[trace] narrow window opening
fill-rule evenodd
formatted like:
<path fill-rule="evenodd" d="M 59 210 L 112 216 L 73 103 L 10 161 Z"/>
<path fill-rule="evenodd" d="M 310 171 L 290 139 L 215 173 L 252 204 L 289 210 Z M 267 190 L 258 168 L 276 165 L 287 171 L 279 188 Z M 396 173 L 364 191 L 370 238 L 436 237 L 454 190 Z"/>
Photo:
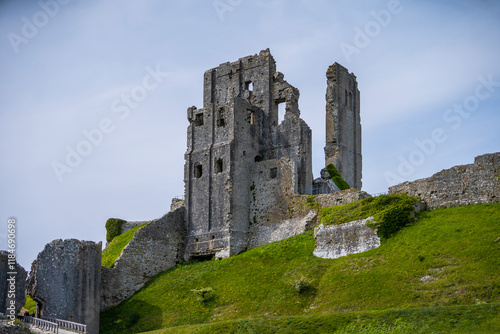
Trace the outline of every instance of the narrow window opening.
<path fill-rule="evenodd" d="M 195 178 L 199 179 L 202 175 L 203 171 L 202 166 L 201 164 L 195 164 L 194 173 Z"/>
<path fill-rule="evenodd" d="M 221 159 L 217 159 L 215 162 L 215 173 L 217 173 L 217 174 L 222 172 L 223 170 L 223 160 Z"/>
<path fill-rule="evenodd" d="M 218 112 L 217 122 L 217 126 L 220 127 L 225 127 L 226 123 L 225 122 L 224 113 L 224 109 L 222 108 L 220 108 Z"/>
<path fill-rule="evenodd" d="M 198 126 L 202 126 L 204 124 L 203 113 L 198 113 L 200 114 L 196 114 L 195 119 L 195 125 Z"/>
<path fill-rule="evenodd" d="M 276 178 L 277 176 L 277 168 L 275 167 L 276 168 L 272 168 L 270 171 L 270 177 L 272 178 Z"/>
<path fill-rule="evenodd" d="M 260 155 L 256 155 L 258 156 L 255 156 L 254 160 L 255 162 L 259 162 L 262 161 L 262 157 Z"/>
<path fill-rule="evenodd" d="M 245 83 L 245 90 L 249 91 L 253 91 L 253 82 L 249 81 L 248 81 L 246 82 Z"/>
<path fill-rule="evenodd" d="M 278 124 L 280 124 L 284 121 L 286 109 L 286 103 L 284 102 L 280 103 L 278 103 Z"/>
<path fill-rule="evenodd" d="M 249 123 L 249 124 L 254 125 L 255 121 L 255 112 L 252 110 L 248 109 L 248 115 L 247 119 Z"/>
<path fill-rule="evenodd" d="M 246 156 L 246 151 L 243 151 L 243 156 Z"/>
<path fill-rule="evenodd" d="M 353 108 L 353 99 L 352 94 L 353 93 L 349 92 L 349 109 L 352 110 Z"/>

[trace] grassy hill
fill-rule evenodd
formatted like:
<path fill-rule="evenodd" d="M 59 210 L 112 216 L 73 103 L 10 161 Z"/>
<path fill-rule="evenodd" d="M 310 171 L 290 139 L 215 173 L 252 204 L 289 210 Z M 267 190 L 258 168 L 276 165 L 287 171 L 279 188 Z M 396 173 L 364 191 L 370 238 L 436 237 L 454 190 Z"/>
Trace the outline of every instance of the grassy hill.
<path fill-rule="evenodd" d="M 333 260 L 316 258 L 312 254 L 314 243 L 313 234 L 309 232 L 278 242 L 262 246 L 224 260 L 183 264 L 157 275 L 130 299 L 101 314 L 101 333 L 135 333 L 163 329 L 153 333 L 238 333 L 257 332 L 306 333 L 313 332 L 364 333 L 450 332 L 465 333 L 496 333 L 500 329 L 500 243 L 495 242 L 500 236 L 500 204 L 489 204 L 436 210 L 419 213 L 417 221 L 384 241 L 380 247 L 370 251 Z M 205 300 L 191 290 L 198 290 L 210 287 L 213 292 L 206 293 Z"/>

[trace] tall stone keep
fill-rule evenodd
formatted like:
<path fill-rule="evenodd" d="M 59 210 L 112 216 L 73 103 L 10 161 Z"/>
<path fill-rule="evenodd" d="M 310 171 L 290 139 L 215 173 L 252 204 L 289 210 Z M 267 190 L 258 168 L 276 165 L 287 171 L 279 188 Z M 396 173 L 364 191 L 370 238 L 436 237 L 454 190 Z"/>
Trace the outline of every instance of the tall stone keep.
<path fill-rule="evenodd" d="M 334 164 L 342 177 L 352 188 L 361 189 L 362 183 L 361 129 L 360 112 L 360 94 L 356 80 L 356 76 L 338 63 L 335 63 L 327 69 L 326 114 L 326 135 L 325 158 L 325 165 Z"/>
<path fill-rule="evenodd" d="M 204 81 L 203 109 L 188 108 L 187 117 L 190 123 L 188 127 L 188 147 L 185 156 L 185 192 L 186 220 L 188 235 L 186 249 L 186 258 L 228 257 L 248 247 L 251 212 L 257 210 L 253 204 L 255 184 L 270 180 L 291 179 L 292 192 L 305 192 L 312 187 L 312 133 L 307 124 L 301 119 L 298 105 L 299 91 L 285 81 L 282 73 L 276 71 L 275 61 L 268 48 L 255 55 L 245 57 L 231 63 L 227 62 L 205 72 Z M 279 196 L 279 191 L 269 188 L 269 199 Z M 280 103 L 284 108 L 284 117 L 280 117 Z M 291 162 L 280 163 L 281 158 Z"/>
<path fill-rule="evenodd" d="M 37 302 L 37 317 L 54 318 L 80 323 L 87 325 L 87 333 L 99 334 L 99 327 L 101 284 L 101 243 L 71 239 L 62 240 L 58 239 L 46 245 L 44 249 L 33 263 L 27 284 L 27 293 Z"/>

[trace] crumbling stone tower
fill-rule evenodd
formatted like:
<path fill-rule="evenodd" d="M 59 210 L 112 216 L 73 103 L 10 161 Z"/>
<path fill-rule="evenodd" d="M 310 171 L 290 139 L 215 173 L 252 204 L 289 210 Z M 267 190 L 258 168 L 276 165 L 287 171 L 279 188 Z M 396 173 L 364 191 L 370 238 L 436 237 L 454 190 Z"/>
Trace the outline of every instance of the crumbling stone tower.
<path fill-rule="evenodd" d="M 357 84 L 356 76 L 338 63 L 335 63 L 327 69 L 326 114 L 326 135 L 325 158 L 325 166 L 331 163 L 334 164 L 342 177 L 351 187 L 361 189 L 362 183 L 361 127 L 360 114 L 360 95 Z"/>
<path fill-rule="evenodd" d="M 101 242 L 97 243 L 72 239 L 61 240 L 57 239 L 46 245 L 42 252 L 38 254 L 37 259 L 33 262 L 26 286 L 26 292 L 37 302 L 37 317 L 64 320 L 85 324 L 87 328 L 87 333 L 99 334 L 99 328 L 101 284 Z"/>
<path fill-rule="evenodd" d="M 232 63 L 225 63 L 204 73 L 204 86 L 203 109 L 188 108 L 187 116 L 190 123 L 188 127 L 188 147 L 185 156 L 185 200 L 188 237 L 186 249 L 186 258 L 227 257 L 238 253 L 247 247 L 251 212 L 257 208 L 252 207 L 253 191 L 256 183 L 267 179 L 276 181 L 284 177 L 290 178 L 290 166 L 285 170 L 279 159 L 285 158 L 290 159 L 294 192 L 305 192 L 312 187 L 312 147 L 311 130 L 301 118 L 298 106 L 299 91 L 285 81 L 282 73 L 276 71 L 275 62 L 268 48 L 257 55 L 242 58 Z M 284 120 L 279 123 L 278 106 L 282 103 L 286 103 Z M 278 192 L 269 191 L 269 197 L 279 196 Z"/>

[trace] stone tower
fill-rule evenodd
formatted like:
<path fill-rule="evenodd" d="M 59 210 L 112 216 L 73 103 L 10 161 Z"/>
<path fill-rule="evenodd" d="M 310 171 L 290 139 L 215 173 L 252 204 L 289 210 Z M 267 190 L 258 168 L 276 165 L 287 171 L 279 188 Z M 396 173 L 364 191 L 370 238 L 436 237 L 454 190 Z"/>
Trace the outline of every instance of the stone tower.
<path fill-rule="evenodd" d="M 257 55 L 242 58 L 235 62 L 222 64 L 204 73 L 203 109 L 188 108 L 187 117 L 190 123 L 188 127 L 188 143 L 184 169 L 186 218 L 188 235 L 186 249 L 186 258 L 227 257 L 238 253 L 247 247 L 251 213 L 258 209 L 254 205 L 256 183 L 279 180 L 284 177 L 291 178 L 295 192 L 304 192 L 312 186 L 312 147 L 311 130 L 301 118 L 298 106 L 299 91 L 284 80 L 284 75 L 277 71 L 274 60 L 268 48 Z M 285 103 L 285 119 L 280 122 L 278 112 L 280 103 Z M 269 189 L 269 200 L 280 194 Z M 280 159 L 290 160 L 285 171 Z"/>
<path fill-rule="evenodd" d="M 335 165 L 343 179 L 353 188 L 361 189 L 362 183 L 361 129 L 360 112 L 360 95 L 357 84 L 356 76 L 338 63 L 335 63 L 327 69 L 326 112 L 326 135 L 325 158 L 325 166 L 331 163 Z"/>

